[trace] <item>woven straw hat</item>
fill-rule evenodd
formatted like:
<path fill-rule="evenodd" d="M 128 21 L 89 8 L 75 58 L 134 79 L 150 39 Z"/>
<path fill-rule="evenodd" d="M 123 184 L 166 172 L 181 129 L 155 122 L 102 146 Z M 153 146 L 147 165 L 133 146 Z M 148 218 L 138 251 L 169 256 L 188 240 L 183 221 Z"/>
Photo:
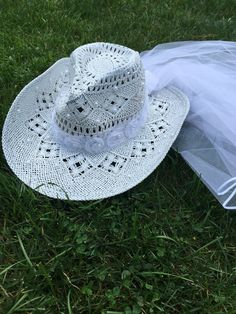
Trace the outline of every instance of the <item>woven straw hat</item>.
<path fill-rule="evenodd" d="M 58 61 L 45 72 L 27 85 L 15 99 L 8 114 L 4 125 L 2 139 L 4 154 L 9 165 L 16 175 L 27 185 L 45 195 L 55 198 L 77 200 L 91 200 L 109 197 L 123 192 L 135 186 L 149 175 L 159 164 L 164 158 L 178 134 L 189 109 L 189 102 L 185 95 L 174 87 L 165 88 L 153 95 L 149 95 L 145 81 L 145 72 L 142 65 L 139 53 L 123 46 L 106 43 L 92 43 L 80 47 L 73 52 L 69 58 L 64 58 Z"/>

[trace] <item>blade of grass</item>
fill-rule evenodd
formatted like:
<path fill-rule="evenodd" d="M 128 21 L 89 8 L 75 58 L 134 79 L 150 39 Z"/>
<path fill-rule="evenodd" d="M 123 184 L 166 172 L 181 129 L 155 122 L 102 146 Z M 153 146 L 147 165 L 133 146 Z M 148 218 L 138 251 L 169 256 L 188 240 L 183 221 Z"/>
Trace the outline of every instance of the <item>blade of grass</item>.
<path fill-rule="evenodd" d="M 24 256 L 27 262 L 31 268 L 35 271 L 36 271 L 26 251 L 22 241 L 18 233 L 17 232 L 17 237 L 21 248 Z"/>

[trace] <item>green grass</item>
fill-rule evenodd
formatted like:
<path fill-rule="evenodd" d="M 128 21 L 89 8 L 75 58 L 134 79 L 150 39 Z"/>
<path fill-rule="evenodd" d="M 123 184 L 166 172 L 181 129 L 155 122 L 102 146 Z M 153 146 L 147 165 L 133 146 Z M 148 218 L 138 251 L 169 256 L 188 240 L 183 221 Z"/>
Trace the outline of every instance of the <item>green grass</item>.
<path fill-rule="evenodd" d="M 8 167 L 1 152 L 0 159 L 0 314 L 25 313 L 87 313 L 119 314 L 178 313 L 236 313 L 236 214 L 224 210 L 179 156 L 172 151 L 154 173 L 135 188 L 117 197 L 95 202 L 76 202 L 53 200 L 38 194 L 25 186 L 14 176 Z M 69 55 L 71 51 L 82 44 L 97 41 L 105 41 L 119 43 L 140 51 L 148 49 L 159 43 L 168 41 L 213 39 L 236 40 L 236 0 L 94 0 L 40 1 L 0 0 L 0 121 L 1 127 L 12 100 L 24 85 L 46 69 L 58 59 Z"/>

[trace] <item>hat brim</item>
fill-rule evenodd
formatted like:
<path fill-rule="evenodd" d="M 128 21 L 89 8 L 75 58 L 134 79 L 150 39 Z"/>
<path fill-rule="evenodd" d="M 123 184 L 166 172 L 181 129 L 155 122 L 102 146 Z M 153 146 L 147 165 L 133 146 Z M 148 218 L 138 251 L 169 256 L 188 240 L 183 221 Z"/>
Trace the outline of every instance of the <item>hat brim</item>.
<path fill-rule="evenodd" d="M 27 185 L 41 193 L 50 197 L 61 199 L 80 200 L 92 200 L 110 197 L 126 191 L 137 185 L 154 171 L 166 155 L 176 138 L 189 110 L 189 100 L 182 92 L 173 87 L 164 88 L 155 95 L 149 96 L 149 110 L 147 122 L 135 139 L 130 140 L 125 144 L 108 152 L 95 155 L 85 154 L 69 151 L 55 141 L 53 134 L 50 129 L 52 113 L 55 105 L 55 99 L 60 89 L 66 84 L 65 77 L 68 68 L 69 58 L 64 58 L 58 61 L 45 72 L 27 85 L 16 98 L 9 111 L 3 127 L 2 140 L 4 154 L 9 166 L 18 177 Z"/>

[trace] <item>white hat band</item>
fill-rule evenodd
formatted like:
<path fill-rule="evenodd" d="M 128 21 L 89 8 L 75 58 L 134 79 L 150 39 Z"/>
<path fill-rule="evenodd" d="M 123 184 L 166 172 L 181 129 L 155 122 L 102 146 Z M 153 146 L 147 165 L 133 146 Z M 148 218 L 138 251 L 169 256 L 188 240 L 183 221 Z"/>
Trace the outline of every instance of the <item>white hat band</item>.
<path fill-rule="evenodd" d="M 53 114 L 53 121 L 51 130 L 56 138 L 57 142 L 64 146 L 68 149 L 74 151 L 72 150 L 93 154 L 97 154 L 108 151 L 123 144 L 129 140 L 135 138 L 138 134 L 144 125 L 146 121 L 148 114 L 148 96 L 146 92 L 145 101 L 142 110 L 130 119 L 122 123 L 119 123 L 106 131 L 97 135 L 86 135 L 80 134 L 72 135 L 66 132 L 59 128 L 55 120 L 55 111 Z"/>

